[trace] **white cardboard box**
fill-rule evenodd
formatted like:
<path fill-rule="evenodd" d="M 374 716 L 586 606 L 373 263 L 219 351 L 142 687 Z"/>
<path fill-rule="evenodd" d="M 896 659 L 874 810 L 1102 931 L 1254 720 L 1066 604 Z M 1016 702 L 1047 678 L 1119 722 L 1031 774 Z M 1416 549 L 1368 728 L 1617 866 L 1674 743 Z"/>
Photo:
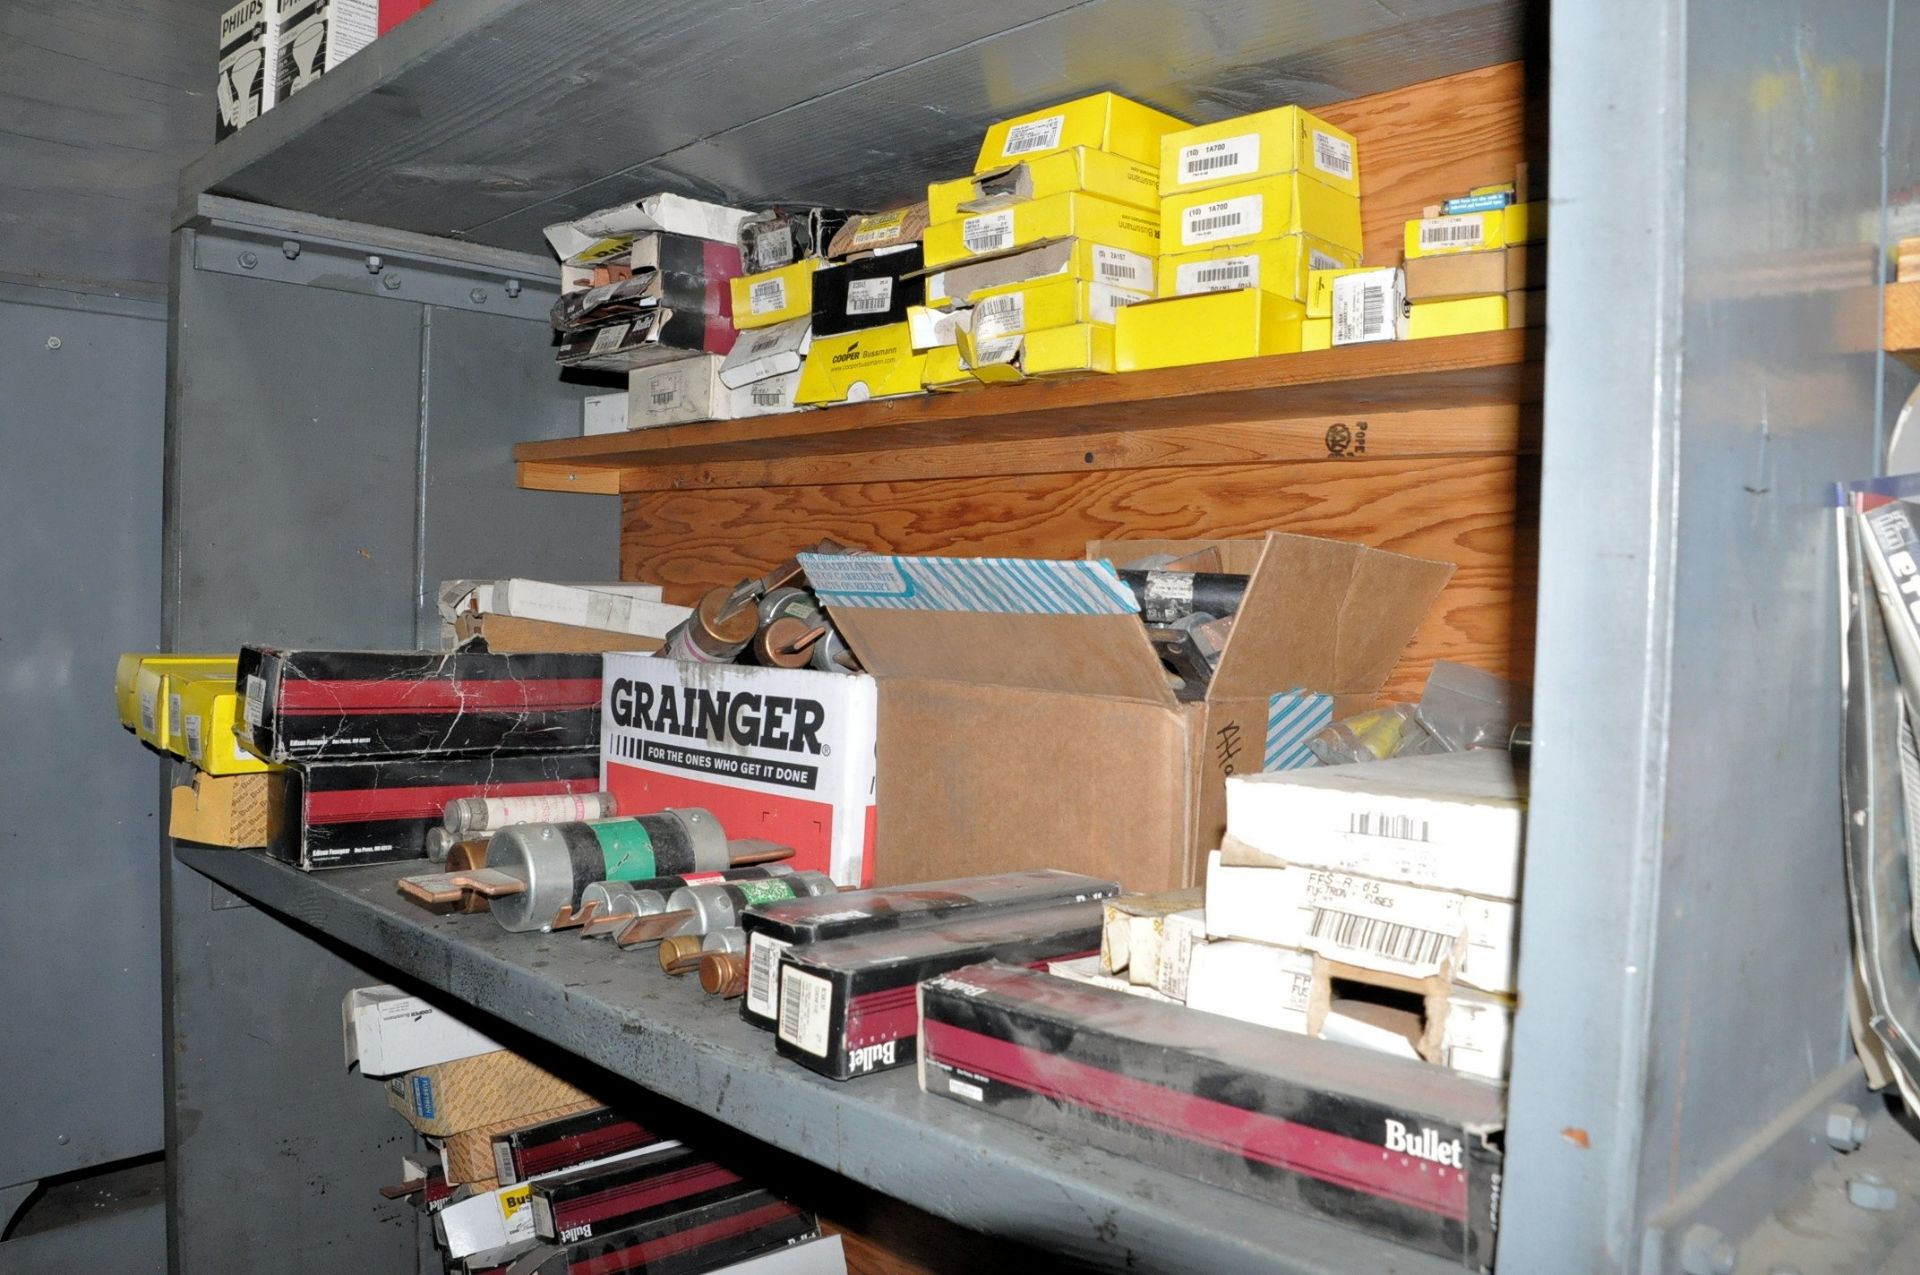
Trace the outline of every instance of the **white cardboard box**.
<path fill-rule="evenodd" d="M 1488 992 L 1511 993 L 1514 989 L 1516 907 L 1513 903 L 1318 868 L 1225 866 L 1218 850 L 1210 856 L 1206 884 L 1206 912 L 1209 937 L 1242 939 L 1311 951 L 1358 966 L 1418 978 L 1449 973 L 1456 981 Z"/>
<path fill-rule="evenodd" d="M 216 89 L 216 141 L 247 125 L 274 105 L 277 83 L 279 17 L 276 0 L 242 0 L 221 16 Z"/>
<path fill-rule="evenodd" d="M 600 210 L 577 219 L 548 226 L 542 233 L 563 264 L 576 264 L 576 259 L 597 260 L 623 252 L 638 235 L 650 232 L 666 232 L 737 245 L 741 225 L 754 214 L 742 210 L 676 195 L 663 193 Z"/>
<path fill-rule="evenodd" d="M 284 102 L 289 96 L 306 88 L 372 42 L 378 36 L 378 0 L 275 0 L 280 28 L 276 61 L 276 102 Z"/>
<path fill-rule="evenodd" d="M 1520 876 L 1526 807 L 1525 792 L 1507 751 L 1490 749 L 1231 777 L 1226 784 L 1228 841 L 1222 845 L 1223 861 L 1232 866 L 1288 864 L 1323 868 L 1502 899 L 1516 898 Z"/>
<path fill-rule="evenodd" d="M 504 1048 L 490 1037 L 432 1005 L 393 986 L 379 985 L 351 989 L 342 1000 L 342 1016 L 346 1066 L 351 1067 L 357 1062 L 365 1077 L 387 1077 Z"/>
<path fill-rule="evenodd" d="M 1338 346 L 1406 339 L 1409 316 L 1403 272 L 1399 267 L 1388 267 L 1334 278 L 1331 299 L 1331 344 Z"/>
<path fill-rule="evenodd" d="M 797 371 L 744 384 L 736 389 L 729 389 L 720 378 L 724 359 L 717 355 L 694 355 L 629 371 L 628 428 L 637 429 L 712 420 L 728 420 L 793 411 L 799 376 Z"/>
<path fill-rule="evenodd" d="M 1190 954 L 1185 998 L 1189 1008 L 1302 1034 L 1307 1032 L 1315 966 L 1312 953 L 1242 940 L 1223 940 L 1196 944 Z"/>
<path fill-rule="evenodd" d="M 811 343 L 811 316 L 805 316 L 740 334 L 731 352 L 723 358 L 719 378 L 727 389 L 738 390 L 768 379 L 798 373 Z"/>
<path fill-rule="evenodd" d="M 591 436 L 611 434 L 627 431 L 629 422 L 629 394 L 624 392 L 591 396 L 583 400 L 582 425 L 583 436 Z"/>
<path fill-rule="evenodd" d="M 732 665 L 708 665 L 623 653 L 605 657 L 601 783 L 625 809 L 704 808 L 713 812 L 730 837 L 762 839 L 795 847 L 794 869 L 826 871 L 841 886 L 859 886 L 872 881 L 877 696 L 875 681 L 864 675 Z"/>

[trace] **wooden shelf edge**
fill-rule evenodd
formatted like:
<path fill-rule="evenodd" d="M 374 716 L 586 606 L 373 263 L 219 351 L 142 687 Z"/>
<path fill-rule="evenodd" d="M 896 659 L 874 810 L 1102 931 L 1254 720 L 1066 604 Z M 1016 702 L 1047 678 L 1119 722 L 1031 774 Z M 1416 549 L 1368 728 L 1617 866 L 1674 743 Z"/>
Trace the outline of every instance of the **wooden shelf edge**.
<path fill-rule="evenodd" d="M 1883 331 L 1884 351 L 1920 371 L 1920 281 L 1888 283 L 1885 289 L 1885 307 Z"/>

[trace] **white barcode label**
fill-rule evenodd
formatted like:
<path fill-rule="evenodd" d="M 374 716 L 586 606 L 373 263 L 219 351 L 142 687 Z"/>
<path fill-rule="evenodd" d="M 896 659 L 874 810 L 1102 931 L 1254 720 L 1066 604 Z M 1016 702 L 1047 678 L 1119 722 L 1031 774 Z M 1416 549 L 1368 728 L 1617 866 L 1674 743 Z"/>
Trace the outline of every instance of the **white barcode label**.
<path fill-rule="evenodd" d="M 1255 172 L 1259 165 L 1260 137 L 1256 134 L 1245 134 L 1182 148 L 1177 163 L 1177 183 L 1183 185 L 1226 177 L 1242 176 Z"/>
<path fill-rule="evenodd" d="M 592 342 L 590 352 L 594 355 L 602 355 L 614 352 L 620 348 L 628 332 L 631 325 L 626 323 L 620 323 L 598 330 Z"/>
<path fill-rule="evenodd" d="M 1053 115 L 1013 126 L 1009 130 L 1003 149 L 1003 158 L 1051 149 L 1059 145 L 1065 120 L 1065 115 Z"/>
<path fill-rule="evenodd" d="M 247 679 L 245 700 L 244 721 L 250 727 L 259 727 L 264 717 L 264 680 L 257 675 L 250 674 Z"/>
<path fill-rule="evenodd" d="M 1263 196 L 1248 195 L 1194 206 L 1184 209 L 1182 220 L 1182 244 L 1188 246 L 1235 238 L 1250 238 L 1259 234 L 1263 220 Z"/>
<path fill-rule="evenodd" d="M 1095 245 L 1093 249 L 1094 277 L 1099 281 L 1145 292 L 1151 290 L 1154 282 L 1152 260 L 1136 253 Z"/>
<path fill-rule="evenodd" d="M 667 374 L 652 378 L 649 385 L 648 408 L 649 412 L 659 412 L 669 410 L 677 404 L 682 396 L 682 378 L 680 374 Z"/>
<path fill-rule="evenodd" d="M 950 1093 L 967 1099 L 974 1102 L 983 1102 L 985 1095 L 982 1087 L 950 1076 L 947 1081 Z"/>
<path fill-rule="evenodd" d="M 752 315 L 763 315 L 785 309 L 787 304 L 786 282 L 784 278 L 770 278 L 757 281 L 751 285 L 749 295 L 749 307 Z"/>
<path fill-rule="evenodd" d="M 1364 953 L 1412 967 L 1434 967 L 1445 961 L 1457 940 L 1458 936 L 1349 912 L 1316 907 L 1312 912 L 1308 937 L 1331 946 Z"/>
<path fill-rule="evenodd" d="M 786 403 L 786 393 L 780 382 L 787 379 L 783 377 L 773 380 L 756 383 L 750 388 L 749 396 L 752 403 L 757 407 L 770 408 L 782 406 Z"/>
<path fill-rule="evenodd" d="M 780 954 L 791 945 L 786 942 L 758 932 L 749 936 L 747 1006 L 751 1012 L 761 1017 L 770 1019 L 775 1017 L 777 1009 L 776 985 Z"/>
<path fill-rule="evenodd" d="M 1089 317 L 1091 321 L 1110 325 L 1117 322 L 1117 312 L 1121 307 L 1149 299 L 1145 294 L 1118 289 L 1102 284 L 1091 284 L 1089 288 Z"/>
<path fill-rule="evenodd" d="M 795 257 L 791 224 L 783 222 L 773 228 L 762 232 L 758 239 L 758 265 L 763 269 L 789 264 Z"/>
<path fill-rule="evenodd" d="M 1348 181 L 1353 177 L 1354 155 L 1352 142 L 1315 129 L 1312 134 L 1313 148 L 1313 162 L 1321 171 Z"/>
<path fill-rule="evenodd" d="M 139 694 L 139 714 L 142 731 L 150 735 L 157 735 L 158 720 L 157 715 L 157 699 L 156 692 L 150 689 L 142 689 Z"/>
<path fill-rule="evenodd" d="M 202 731 L 202 717 L 198 715 L 189 715 L 185 717 L 183 732 L 185 738 L 188 758 L 196 762 L 204 760 L 204 747 Z"/>
<path fill-rule="evenodd" d="M 183 718 L 182 697 L 179 693 L 174 693 L 169 696 L 168 715 L 168 733 L 170 738 L 180 734 L 183 728 L 182 716 Z"/>
<path fill-rule="evenodd" d="M 885 313 L 891 308 L 894 280 L 890 277 L 849 282 L 846 315 L 855 316 Z"/>
<path fill-rule="evenodd" d="M 1009 364 L 1015 361 L 1021 350 L 1024 338 L 1022 334 L 1015 334 L 977 342 L 972 366 L 981 367 L 998 364 Z"/>
<path fill-rule="evenodd" d="M 1419 224 L 1418 246 L 1423 250 L 1479 247 L 1484 241 L 1484 221 L 1478 215 L 1433 218 L 1424 220 Z"/>
<path fill-rule="evenodd" d="M 1431 842 L 1431 826 L 1429 820 L 1377 811 L 1355 811 L 1349 813 L 1349 833 L 1353 835 L 1421 842 Z"/>
<path fill-rule="evenodd" d="M 1376 272 L 1367 275 L 1338 277 L 1334 280 L 1332 292 L 1332 345 L 1343 345 L 1395 339 L 1396 329 L 1390 272 Z"/>
<path fill-rule="evenodd" d="M 981 254 L 1002 250 L 1012 245 L 1014 233 L 1012 211 L 1008 210 L 970 217 L 964 220 L 962 227 L 963 244 L 970 253 Z"/>
<path fill-rule="evenodd" d="M 1285 1008 L 1303 1013 L 1307 1011 L 1311 1000 L 1313 985 L 1313 976 L 1310 972 L 1294 972 L 1284 975 L 1284 989 L 1281 995 L 1281 1003 Z"/>
<path fill-rule="evenodd" d="M 1310 270 L 1329 270 L 1347 268 L 1345 264 L 1340 261 L 1316 248 L 1310 247 L 1308 251 L 1308 262 Z"/>
<path fill-rule="evenodd" d="M 1183 263 L 1176 268 L 1176 295 L 1191 295 L 1215 291 L 1233 290 L 1259 286 L 1259 259 L 1255 254 L 1209 261 Z"/>
<path fill-rule="evenodd" d="M 780 971 L 778 1037 L 817 1057 L 823 1058 L 827 1056 L 832 1003 L 832 986 L 828 979 L 789 967 Z"/>
<path fill-rule="evenodd" d="M 1025 331 L 1024 294 L 1017 292 L 984 299 L 974 306 L 972 330 L 977 343 L 993 342 L 1010 334 Z"/>

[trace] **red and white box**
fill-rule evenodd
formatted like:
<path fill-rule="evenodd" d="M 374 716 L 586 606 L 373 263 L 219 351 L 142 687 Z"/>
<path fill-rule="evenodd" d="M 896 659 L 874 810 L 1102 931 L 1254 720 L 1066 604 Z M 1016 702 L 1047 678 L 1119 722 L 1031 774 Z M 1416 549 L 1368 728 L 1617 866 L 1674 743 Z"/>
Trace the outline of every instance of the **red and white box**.
<path fill-rule="evenodd" d="M 625 811 L 646 812 L 672 807 L 701 807 L 714 813 L 731 838 L 767 840 L 795 848 L 794 869 L 825 871 L 840 885 L 859 888 L 873 882 L 875 807 L 877 695 L 874 679 L 864 675 L 749 666 L 692 664 L 648 655 L 622 653 L 604 657 L 601 782 Z"/>

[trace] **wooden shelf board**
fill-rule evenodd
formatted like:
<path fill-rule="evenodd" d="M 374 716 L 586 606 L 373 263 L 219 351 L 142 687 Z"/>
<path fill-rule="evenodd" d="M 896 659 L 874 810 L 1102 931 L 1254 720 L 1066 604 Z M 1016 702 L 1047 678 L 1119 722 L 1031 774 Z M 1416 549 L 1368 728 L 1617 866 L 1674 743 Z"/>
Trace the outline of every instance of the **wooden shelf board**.
<path fill-rule="evenodd" d="M 1106 452 L 1177 451 L 1182 444 L 1230 460 L 1340 457 L 1327 441 L 1329 428 L 1371 414 L 1427 413 L 1422 424 L 1366 455 L 1480 454 L 1517 449 L 1524 431 L 1482 411 L 1454 437 L 1432 414 L 1445 409 L 1501 409 L 1540 401 L 1542 333 L 1507 331 L 1234 361 L 1194 367 L 998 387 L 727 422 L 710 422 L 607 435 L 520 444 L 514 450 L 522 487 L 604 493 L 681 486 L 742 486 L 770 480 L 819 482 L 836 467 L 863 481 L 945 475 L 948 448 L 1007 448 L 990 472 L 1054 472 L 1077 446 L 1085 456 L 1095 439 Z M 1160 458 L 1153 463 L 1209 463 Z"/>

